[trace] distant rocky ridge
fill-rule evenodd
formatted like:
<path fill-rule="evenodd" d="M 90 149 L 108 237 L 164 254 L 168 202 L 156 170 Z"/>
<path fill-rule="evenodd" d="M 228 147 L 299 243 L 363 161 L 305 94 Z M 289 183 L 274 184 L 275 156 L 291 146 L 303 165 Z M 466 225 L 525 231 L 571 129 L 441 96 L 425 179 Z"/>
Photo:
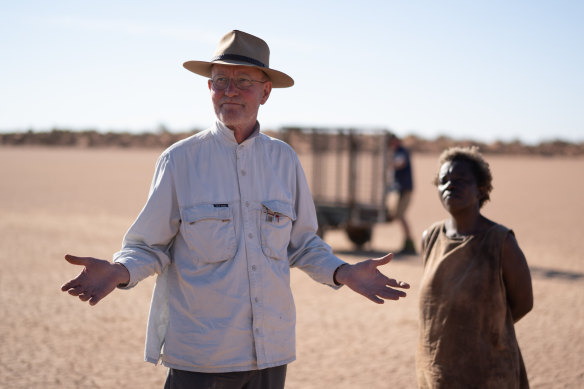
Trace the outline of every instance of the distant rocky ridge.
<path fill-rule="evenodd" d="M 197 130 L 189 132 L 172 132 L 166 131 L 137 133 L 121 132 L 99 132 L 94 130 L 80 131 L 54 129 L 49 132 L 30 132 L 0 133 L 0 146 L 45 146 L 91 148 L 165 148 L 177 141 L 198 132 Z M 471 140 L 452 139 L 446 136 L 442 136 L 435 139 L 426 139 L 410 134 L 402 139 L 403 143 L 414 153 L 439 153 L 450 146 L 467 146 L 474 145 L 478 146 L 482 153 L 489 154 L 523 155 L 564 156 L 570 157 L 584 156 L 584 142 L 576 143 L 559 140 L 546 141 L 533 145 L 528 145 L 518 141 L 507 142 L 499 141 L 487 143 Z M 269 131 L 265 132 L 277 138 L 283 138 L 283 131 Z"/>

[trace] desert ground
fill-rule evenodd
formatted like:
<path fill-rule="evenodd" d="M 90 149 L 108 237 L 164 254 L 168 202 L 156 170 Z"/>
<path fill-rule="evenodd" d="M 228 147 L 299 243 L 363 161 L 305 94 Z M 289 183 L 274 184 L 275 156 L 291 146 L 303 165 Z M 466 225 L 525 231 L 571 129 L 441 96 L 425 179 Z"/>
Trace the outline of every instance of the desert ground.
<path fill-rule="evenodd" d="M 147 279 L 130 291 L 118 290 L 94 307 L 60 291 L 60 286 L 82 270 L 65 262 L 65 253 L 109 259 L 120 248 L 121 238 L 145 202 L 159 149 L 91 149 L 32 147 L 0 147 L 0 388 L 162 388 L 167 369 L 142 361 L 147 315 L 154 278 Z M 492 199 L 484 208 L 484 215 L 513 229 L 530 265 L 535 297 L 535 308 L 515 326 L 532 388 L 584 388 L 584 207 L 584 158 L 486 155 L 494 175 Z M 417 290 L 422 269 L 419 256 L 397 257 L 381 271 L 413 285 L 405 300 L 377 305 L 343 287 L 337 291 L 316 283 L 299 270 L 292 270 L 292 285 L 297 307 L 297 360 L 288 366 L 287 389 L 416 388 L 414 358 L 417 335 Z M 416 237 L 431 223 L 446 217 L 430 180 L 437 169 L 437 154 L 413 154 L 416 191 L 408 215 Z M 356 252 L 342 230 L 328 232 L 324 238 L 340 257 L 351 263 L 400 249 L 402 236 L 397 224 L 381 224 L 375 227 L 373 239 L 366 251 Z"/>

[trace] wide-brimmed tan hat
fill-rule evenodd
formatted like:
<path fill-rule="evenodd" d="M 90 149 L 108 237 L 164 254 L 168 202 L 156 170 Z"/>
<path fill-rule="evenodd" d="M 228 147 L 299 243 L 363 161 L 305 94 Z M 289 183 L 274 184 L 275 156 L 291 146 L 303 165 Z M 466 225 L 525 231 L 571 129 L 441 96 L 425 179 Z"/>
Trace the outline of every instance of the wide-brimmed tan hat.
<path fill-rule="evenodd" d="M 210 78 L 211 76 L 211 69 L 214 64 L 248 66 L 257 68 L 267 74 L 271 80 L 273 88 L 284 88 L 294 85 L 294 80 L 286 74 L 277 70 L 269 68 L 269 57 L 270 51 L 267 43 L 263 40 L 250 34 L 237 30 L 233 30 L 222 37 L 211 61 L 187 61 L 182 65 L 188 70 L 197 74 Z"/>

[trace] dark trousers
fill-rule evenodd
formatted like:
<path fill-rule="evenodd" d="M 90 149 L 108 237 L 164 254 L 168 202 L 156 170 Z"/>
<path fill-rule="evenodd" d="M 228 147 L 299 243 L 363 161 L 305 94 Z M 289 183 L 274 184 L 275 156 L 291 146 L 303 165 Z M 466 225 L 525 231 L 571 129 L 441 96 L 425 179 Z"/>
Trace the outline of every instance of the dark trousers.
<path fill-rule="evenodd" d="M 284 389 L 287 365 L 284 365 L 265 369 L 239 372 L 215 373 L 205 373 L 186 371 L 169 368 L 167 379 L 165 383 L 164 389 Z"/>

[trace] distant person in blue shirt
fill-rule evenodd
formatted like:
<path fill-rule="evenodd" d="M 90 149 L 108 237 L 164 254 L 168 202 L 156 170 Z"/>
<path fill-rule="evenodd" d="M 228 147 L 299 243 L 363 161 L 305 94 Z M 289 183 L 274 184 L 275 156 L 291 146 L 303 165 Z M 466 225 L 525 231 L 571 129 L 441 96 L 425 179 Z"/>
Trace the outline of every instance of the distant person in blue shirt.
<path fill-rule="evenodd" d="M 391 161 L 393 173 L 393 181 L 390 186 L 388 192 L 396 191 L 398 195 L 397 204 L 394 209 L 390 209 L 390 220 L 398 220 L 401 224 L 404 237 L 404 243 L 402 249 L 396 254 L 403 254 L 405 255 L 416 254 L 415 247 L 412 238 L 410 228 L 405 215 L 411 201 L 413 187 L 412 166 L 409 152 L 402 144 L 401 140 L 395 135 L 391 134 L 388 141 L 390 150 L 394 155 Z"/>

